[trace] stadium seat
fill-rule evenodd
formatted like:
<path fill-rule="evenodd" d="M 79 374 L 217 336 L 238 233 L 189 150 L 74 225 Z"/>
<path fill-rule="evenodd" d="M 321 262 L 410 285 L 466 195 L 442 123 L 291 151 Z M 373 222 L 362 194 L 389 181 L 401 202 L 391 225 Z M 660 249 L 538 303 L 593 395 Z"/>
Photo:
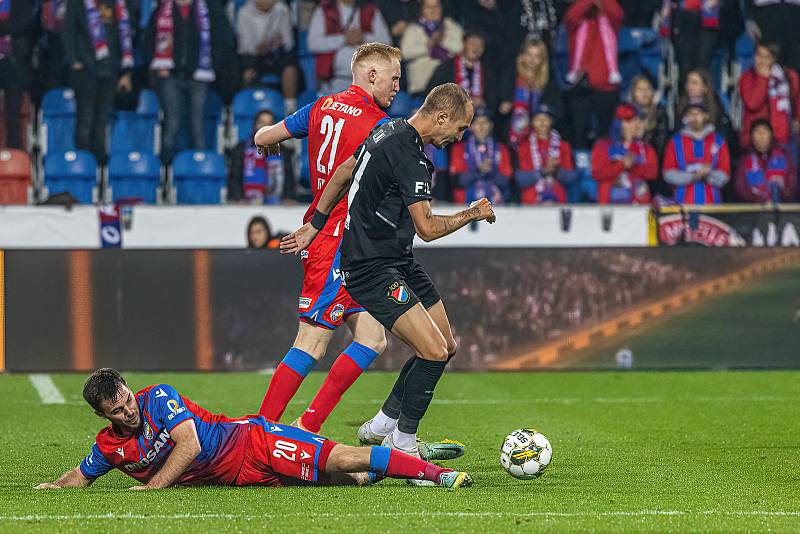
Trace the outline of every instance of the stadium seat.
<path fill-rule="evenodd" d="M 0 153 L 0 205 L 19 204 L 29 204 L 32 200 L 32 178 L 31 161 L 29 156 L 25 151 L 14 149 L 2 149 Z"/>
<path fill-rule="evenodd" d="M 310 171 L 308 157 L 308 142 L 306 137 L 301 140 L 301 148 L 299 158 L 299 170 L 298 181 L 299 185 L 306 188 L 310 188 Z"/>
<path fill-rule="evenodd" d="M 261 110 L 268 109 L 274 113 L 277 121 L 282 120 L 284 115 L 284 101 L 283 96 L 280 92 L 273 89 L 243 89 L 235 95 L 232 105 L 232 138 L 235 144 L 240 142 L 250 135 L 254 117 Z"/>
<path fill-rule="evenodd" d="M 559 88 L 565 90 L 569 88 L 569 84 L 566 81 L 566 75 L 569 69 L 568 32 L 563 24 L 557 28 L 555 39 L 554 51 L 552 55 L 553 63 L 553 72 L 555 76 L 555 80 Z"/>
<path fill-rule="evenodd" d="M 58 151 L 60 152 L 51 151 L 44 158 L 44 183 L 43 192 L 45 196 L 63 192 L 67 192 L 80 202 L 89 204 L 94 202 L 98 199 L 97 176 L 97 163 L 95 158 L 91 153 L 81 150 Z"/>
<path fill-rule="evenodd" d="M 208 89 L 204 110 L 204 135 L 205 149 L 222 153 L 225 147 L 224 144 L 225 122 L 224 111 L 224 105 L 219 95 L 215 91 Z M 185 126 L 178 132 L 175 144 L 175 153 L 191 148 L 191 136 L 188 127 Z"/>
<path fill-rule="evenodd" d="M 751 38 L 744 32 L 736 41 L 735 51 L 736 57 L 735 61 L 741 73 L 752 67 L 754 60 L 755 48 L 755 44 Z M 738 77 L 733 81 L 738 83 Z"/>
<path fill-rule="evenodd" d="M 597 182 L 592 178 L 591 169 L 591 151 L 585 150 L 574 150 L 573 155 L 576 169 L 578 172 L 578 176 L 574 183 L 567 188 L 568 203 L 578 203 L 582 201 L 584 197 L 588 197 L 594 203 L 597 198 Z"/>
<path fill-rule="evenodd" d="M 47 91 L 41 103 L 39 122 L 40 126 L 39 139 L 42 154 L 46 154 L 52 151 L 59 152 L 75 149 L 75 128 L 76 112 L 74 91 L 70 88 L 58 88 Z"/>
<path fill-rule="evenodd" d="M 212 151 L 183 151 L 177 155 L 173 161 L 172 168 L 173 185 L 172 198 L 179 204 L 220 204 L 226 196 L 226 189 L 227 171 L 223 156 Z"/>
<path fill-rule="evenodd" d="M 136 112 L 118 111 L 113 114 L 111 124 L 111 133 L 110 152 L 126 154 L 134 151 L 158 154 L 160 150 L 160 110 L 158 98 L 155 92 L 144 88 L 140 94 Z"/>
<path fill-rule="evenodd" d="M 659 72 L 663 59 L 660 39 L 657 32 L 649 28 L 636 28 L 624 27 L 619 31 L 618 42 L 619 66 L 623 81 L 621 90 L 624 95 L 628 90 L 631 79 L 637 75 L 644 74 L 655 83 L 659 78 Z"/>
<path fill-rule="evenodd" d="M 27 93 L 23 93 L 22 101 L 22 105 L 20 117 L 20 135 L 22 143 L 21 150 L 28 151 L 33 130 L 32 124 L 33 112 L 33 106 Z M 5 119 L 5 103 L 4 98 L 0 98 L 0 147 L 7 147 Z"/>
<path fill-rule="evenodd" d="M 317 97 L 316 63 L 315 56 L 308 54 L 304 55 L 300 55 L 298 60 L 300 69 L 304 78 L 305 84 L 305 90 L 299 94 L 297 100 L 300 107 L 310 102 L 313 102 Z"/>
<path fill-rule="evenodd" d="M 108 166 L 109 188 L 113 202 L 126 198 L 141 198 L 143 202 L 150 204 L 158 203 L 160 196 L 160 160 L 153 154 L 133 151 L 127 154 L 117 153 L 111 155 Z"/>
<path fill-rule="evenodd" d="M 386 111 L 389 116 L 393 118 L 397 118 L 401 117 L 405 118 L 410 117 L 411 113 L 414 108 L 414 100 L 407 92 L 399 91 L 396 95 L 390 107 Z"/>

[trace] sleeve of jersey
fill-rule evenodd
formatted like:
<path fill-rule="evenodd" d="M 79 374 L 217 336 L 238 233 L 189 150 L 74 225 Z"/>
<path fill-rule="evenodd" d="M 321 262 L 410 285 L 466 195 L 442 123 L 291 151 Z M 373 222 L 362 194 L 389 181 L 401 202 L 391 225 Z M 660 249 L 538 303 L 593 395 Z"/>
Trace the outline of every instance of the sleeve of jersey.
<path fill-rule="evenodd" d="M 314 103 L 310 103 L 284 119 L 284 124 L 290 135 L 295 138 L 300 139 L 307 137 L 310 118 L 310 113 Z"/>
<path fill-rule="evenodd" d="M 178 392 L 173 387 L 166 384 L 162 384 L 152 388 L 148 402 L 151 417 L 156 425 L 161 428 L 165 428 L 170 431 L 179 424 L 191 418 L 192 414 L 186 406 Z"/>
<path fill-rule="evenodd" d="M 431 200 L 432 177 L 425 159 L 420 157 L 415 147 L 406 147 L 395 152 L 390 162 L 394 171 L 399 190 L 402 195 L 405 205 L 409 206 L 420 201 Z"/>
<path fill-rule="evenodd" d="M 87 478 L 93 480 L 107 473 L 114 468 L 112 466 L 107 460 L 101 452 L 96 443 L 92 447 L 90 451 L 81 463 L 79 467 L 82 474 Z"/>

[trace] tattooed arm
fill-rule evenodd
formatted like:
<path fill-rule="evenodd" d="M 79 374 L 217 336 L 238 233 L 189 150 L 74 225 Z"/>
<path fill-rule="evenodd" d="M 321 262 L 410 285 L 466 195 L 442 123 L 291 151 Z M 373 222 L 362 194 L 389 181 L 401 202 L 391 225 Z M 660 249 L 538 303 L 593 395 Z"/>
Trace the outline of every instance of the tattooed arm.
<path fill-rule="evenodd" d="M 420 238 L 427 242 L 446 236 L 454 232 L 473 221 L 487 220 L 490 224 L 495 222 L 495 217 L 491 203 L 484 198 L 471 204 L 469 208 L 452 215 L 436 215 L 432 213 L 430 201 L 420 201 L 408 206 L 416 231 Z"/>

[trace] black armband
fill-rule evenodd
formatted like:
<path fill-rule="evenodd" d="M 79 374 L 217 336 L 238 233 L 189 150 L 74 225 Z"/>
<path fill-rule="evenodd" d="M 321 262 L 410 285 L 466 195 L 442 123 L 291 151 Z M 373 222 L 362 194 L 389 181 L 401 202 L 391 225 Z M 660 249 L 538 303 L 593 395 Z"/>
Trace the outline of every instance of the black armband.
<path fill-rule="evenodd" d="M 320 232 L 323 229 L 329 217 L 329 214 L 325 214 L 319 211 L 320 210 L 315 210 L 311 220 L 311 225 Z"/>

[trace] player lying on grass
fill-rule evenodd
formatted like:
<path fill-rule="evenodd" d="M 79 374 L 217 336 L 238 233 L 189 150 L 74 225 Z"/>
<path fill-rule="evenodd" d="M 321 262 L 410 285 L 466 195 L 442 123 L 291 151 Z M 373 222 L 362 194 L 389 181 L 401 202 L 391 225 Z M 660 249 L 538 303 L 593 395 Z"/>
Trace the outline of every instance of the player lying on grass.
<path fill-rule="evenodd" d="M 385 477 L 428 480 L 450 489 L 468 485 L 473 481 L 468 474 L 443 468 L 395 450 L 383 447 L 354 447 L 343 445 L 295 427 L 273 423 L 258 415 L 233 418 L 211 413 L 182 396 L 168 384 L 152 385 L 134 394 L 117 370 L 106 368 L 93 372 L 84 385 L 83 396 L 99 417 L 107 419 L 111 423 L 97 434 L 96 442 L 79 466 L 65 473 L 54 482 L 39 484 L 37 489 L 89 486 L 99 477 L 116 468 L 141 483 L 131 489 L 155 489 L 178 485 L 248 485 L 279 486 L 303 484 L 364 485 L 373 483 Z"/>

